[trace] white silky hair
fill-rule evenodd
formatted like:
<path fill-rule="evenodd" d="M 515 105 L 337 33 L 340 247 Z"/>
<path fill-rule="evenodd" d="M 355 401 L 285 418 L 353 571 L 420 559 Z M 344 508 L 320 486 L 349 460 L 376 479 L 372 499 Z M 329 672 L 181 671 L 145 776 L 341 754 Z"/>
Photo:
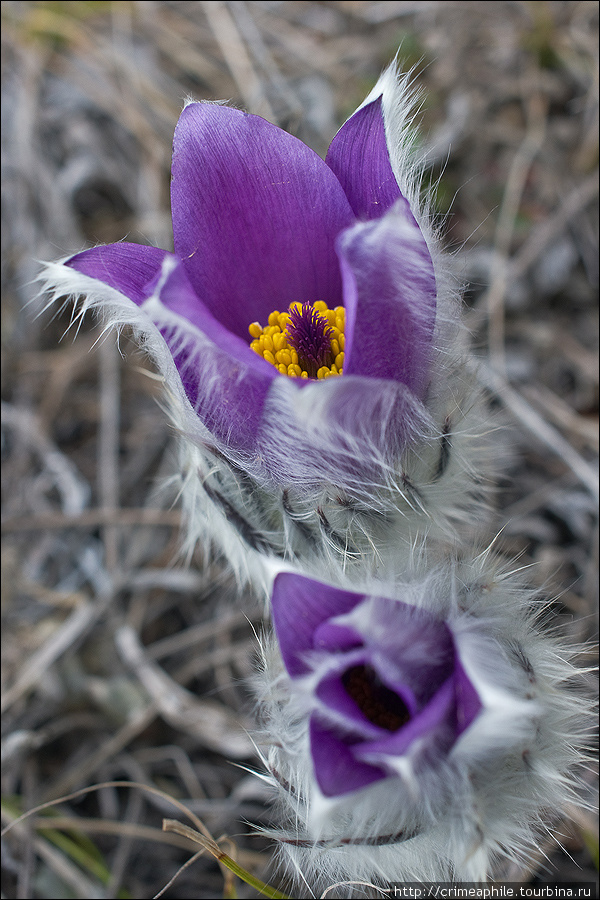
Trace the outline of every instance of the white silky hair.
<path fill-rule="evenodd" d="M 338 798 L 323 797 L 314 775 L 308 735 L 309 715 L 315 708 L 314 686 L 319 677 L 319 667 L 306 678 L 289 679 L 272 637 L 263 639 L 262 671 L 255 684 L 264 728 L 258 743 L 264 745 L 264 764 L 270 775 L 281 825 L 270 834 L 278 842 L 280 862 L 296 888 L 308 884 L 315 896 L 336 882 L 365 881 L 382 885 L 397 881 L 488 881 L 502 857 L 524 863 L 550 822 L 567 804 L 581 802 L 577 788 L 591 726 L 590 702 L 582 690 L 582 672 L 574 662 L 580 650 L 544 633 L 540 623 L 546 605 L 490 551 L 430 566 L 423 551 L 417 551 L 412 575 L 403 574 L 385 584 L 368 580 L 352 589 L 388 596 L 444 619 L 452 632 L 459 658 L 483 705 L 482 711 L 437 766 L 414 766 L 418 745 L 396 760 L 385 760 L 395 775 Z"/>

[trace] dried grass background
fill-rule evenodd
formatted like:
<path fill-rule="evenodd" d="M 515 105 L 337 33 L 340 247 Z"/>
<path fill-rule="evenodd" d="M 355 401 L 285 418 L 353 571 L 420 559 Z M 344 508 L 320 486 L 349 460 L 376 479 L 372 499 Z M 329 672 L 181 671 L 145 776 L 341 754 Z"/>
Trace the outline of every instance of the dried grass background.
<path fill-rule="evenodd" d="M 219 561 L 195 557 L 189 567 L 178 556 L 179 505 L 165 484 L 175 465 L 174 439 L 160 406 L 160 384 L 128 339 L 100 341 L 94 321 L 62 339 L 69 317 L 35 316 L 37 260 L 50 260 L 95 243 L 126 239 L 172 249 L 168 189 L 172 133 L 185 97 L 227 99 L 290 130 L 320 153 L 396 52 L 424 89 L 423 140 L 456 268 L 467 283 L 466 316 L 492 406 L 504 407 L 514 451 L 499 480 L 497 525 L 502 549 L 522 563 L 555 600 L 556 619 L 575 641 L 595 638 L 597 593 L 598 313 L 598 6 L 596 2 L 174 2 L 2 2 L 2 534 L 2 607 L 3 819 L 81 788 L 112 780 L 143 782 L 183 802 L 245 867 L 273 881 L 268 843 L 252 835 L 252 825 L 269 822 L 268 797 L 261 781 L 231 763 L 257 764 L 243 727 L 251 724 L 252 700 L 245 682 L 253 667 L 253 625 L 232 604 L 236 590 Z M 196 849 L 188 841 L 160 833 L 162 817 L 179 817 L 177 810 L 156 795 L 125 787 L 110 787 L 61 803 L 51 822 L 32 816 L 8 833 L 3 844 L 3 898 L 153 897 Z M 560 828 L 564 850 L 549 840 L 527 869 L 502 873 L 515 881 L 593 880 L 590 812 L 577 811 Z M 233 887 L 210 856 L 203 855 L 166 889 L 165 898 L 256 897 L 240 881 Z"/>

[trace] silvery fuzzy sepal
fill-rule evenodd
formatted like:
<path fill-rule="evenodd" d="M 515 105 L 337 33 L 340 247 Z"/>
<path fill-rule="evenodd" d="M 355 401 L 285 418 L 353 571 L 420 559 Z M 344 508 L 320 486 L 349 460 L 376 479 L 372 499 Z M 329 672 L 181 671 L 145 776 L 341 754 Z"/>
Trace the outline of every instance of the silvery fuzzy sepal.
<path fill-rule="evenodd" d="M 275 792 L 275 822 L 272 834 L 279 844 L 280 860 L 297 887 L 305 884 L 315 897 L 333 883 L 359 881 L 386 886 L 395 881 L 487 881 L 502 857 L 524 862 L 550 817 L 577 800 L 577 778 L 589 725 L 589 701 L 582 695 L 574 649 L 543 631 L 544 606 L 488 552 L 477 558 L 449 562 L 426 574 L 421 572 L 387 585 L 367 585 L 358 593 L 288 572 L 277 574 L 271 596 L 276 641 L 267 638 L 258 690 L 265 731 L 261 734 L 265 765 Z"/>
<path fill-rule="evenodd" d="M 384 556 L 405 556 L 417 535 L 452 539 L 482 514 L 488 474 L 487 417 L 465 359 L 458 289 L 430 218 L 429 201 L 421 189 L 421 168 L 413 130 L 414 99 L 408 78 L 390 68 L 332 141 L 325 161 L 295 138 L 258 117 L 215 103 L 188 103 L 175 130 L 172 172 L 172 206 L 175 253 L 127 242 L 97 247 L 45 266 L 41 280 L 54 299 L 84 297 L 77 310 L 97 309 L 108 326 L 132 326 L 137 339 L 153 358 L 163 376 L 171 418 L 182 437 L 182 492 L 188 514 L 188 542 L 215 541 L 243 579 L 254 554 L 376 567 Z M 341 377 L 316 378 L 307 361 L 310 378 L 290 377 L 250 348 L 249 325 L 267 322 L 273 310 L 284 311 L 295 302 L 345 309 L 345 355 Z M 331 345 L 322 328 L 323 347 L 308 348 L 318 361 Z"/>

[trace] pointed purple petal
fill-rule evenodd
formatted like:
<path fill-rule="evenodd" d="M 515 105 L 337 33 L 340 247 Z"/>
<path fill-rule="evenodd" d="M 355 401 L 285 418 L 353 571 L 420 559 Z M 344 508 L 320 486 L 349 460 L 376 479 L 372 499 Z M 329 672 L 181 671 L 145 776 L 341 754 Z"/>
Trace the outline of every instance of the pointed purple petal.
<path fill-rule="evenodd" d="M 386 139 L 382 109 L 382 96 L 356 111 L 333 138 L 325 160 L 340 182 L 356 216 L 361 219 L 379 219 L 402 196 L 392 169 Z"/>
<path fill-rule="evenodd" d="M 341 281 L 333 244 L 338 233 L 354 221 L 351 208 L 336 178 L 320 157 L 301 142 L 261 118 L 223 106 L 195 103 L 185 107 L 175 131 L 171 192 L 175 250 L 186 266 L 192 286 L 220 322 L 233 332 L 246 339 L 248 325 L 256 320 L 266 324 L 267 315 L 275 309 L 285 310 L 291 302 L 323 300 L 333 306 L 341 301 Z"/>
<path fill-rule="evenodd" d="M 302 657 L 310 650 L 315 649 L 314 636 L 316 629 L 329 618 L 349 612 L 363 599 L 363 595 L 342 590 L 309 578 L 291 573 L 279 573 L 275 579 L 272 592 L 272 612 L 273 622 L 285 666 L 291 676 L 295 677 L 305 674 L 310 670 Z"/>
<path fill-rule="evenodd" d="M 173 255 L 151 247 L 125 243 L 98 247 L 73 256 L 66 265 L 115 289 L 139 306 L 161 333 L 170 351 L 187 397 L 199 417 L 214 436 L 241 452 L 249 454 L 254 451 L 265 399 L 272 381 L 277 375 L 276 370 L 252 351 L 246 342 L 228 332 L 210 313 L 194 292 L 182 264 Z"/>
<path fill-rule="evenodd" d="M 254 452 L 261 423 L 266 396 L 274 378 L 278 377 L 276 370 L 252 351 L 247 343 L 229 332 L 211 314 L 192 289 L 182 264 L 178 262 L 160 276 L 148 311 L 160 329 L 171 350 L 187 396 L 196 412 L 213 436 L 235 449 L 247 454 Z M 165 315 L 160 308 L 176 316 Z"/>
<path fill-rule="evenodd" d="M 346 308 L 346 343 L 344 375 L 355 374 L 401 382 L 417 395 L 422 396 L 427 384 L 436 311 L 436 284 L 432 261 L 426 242 L 405 201 L 401 199 L 384 218 L 370 223 L 359 224 L 341 234 L 338 244 L 344 287 L 344 304 Z"/>
<path fill-rule="evenodd" d="M 364 787 L 386 777 L 386 772 L 382 769 L 355 758 L 352 747 L 313 716 L 310 722 L 310 742 L 316 780 L 323 794 L 328 797 L 339 796 Z"/>
<path fill-rule="evenodd" d="M 75 255 L 66 262 L 67 266 L 87 276 L 98 280 L 123 294 L 139 306 L 148 296 L 147 287 L 161 269 L 163 262 L 170 254 L 154 247 L 123 242 L 93 248 Z"/>

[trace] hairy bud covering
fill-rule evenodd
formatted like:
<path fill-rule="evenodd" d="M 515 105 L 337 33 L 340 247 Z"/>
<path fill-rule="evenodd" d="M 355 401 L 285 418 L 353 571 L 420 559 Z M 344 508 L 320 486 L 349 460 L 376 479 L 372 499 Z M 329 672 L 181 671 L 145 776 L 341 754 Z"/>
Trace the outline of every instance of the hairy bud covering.
<path fill-rule="evenodd" d="M 554 813 L 575 796 L 575 775 L 585 741 L 587 703 L 582 697 L 572 653 L 543 634 L 538 624 L 541 613 L 532 595 L 487 552 L 474 560 L 453 561 L 428 570 L 421 557 L 416 573 L 384 585 L 373 582 L 360 593 L 285 571 L 275 577 L 272 595 L 276 643 L 266 640 L 259 689 L 264 725 L 265 764 L 277 795 L 283 827 L 274 834 L 290 874 L 317 892 L 337 882 L 364 881 L 382 885 L 393 881 L 487 881 L 500 857 L 524 858 L 543 826 L 545 813 Z"/>

